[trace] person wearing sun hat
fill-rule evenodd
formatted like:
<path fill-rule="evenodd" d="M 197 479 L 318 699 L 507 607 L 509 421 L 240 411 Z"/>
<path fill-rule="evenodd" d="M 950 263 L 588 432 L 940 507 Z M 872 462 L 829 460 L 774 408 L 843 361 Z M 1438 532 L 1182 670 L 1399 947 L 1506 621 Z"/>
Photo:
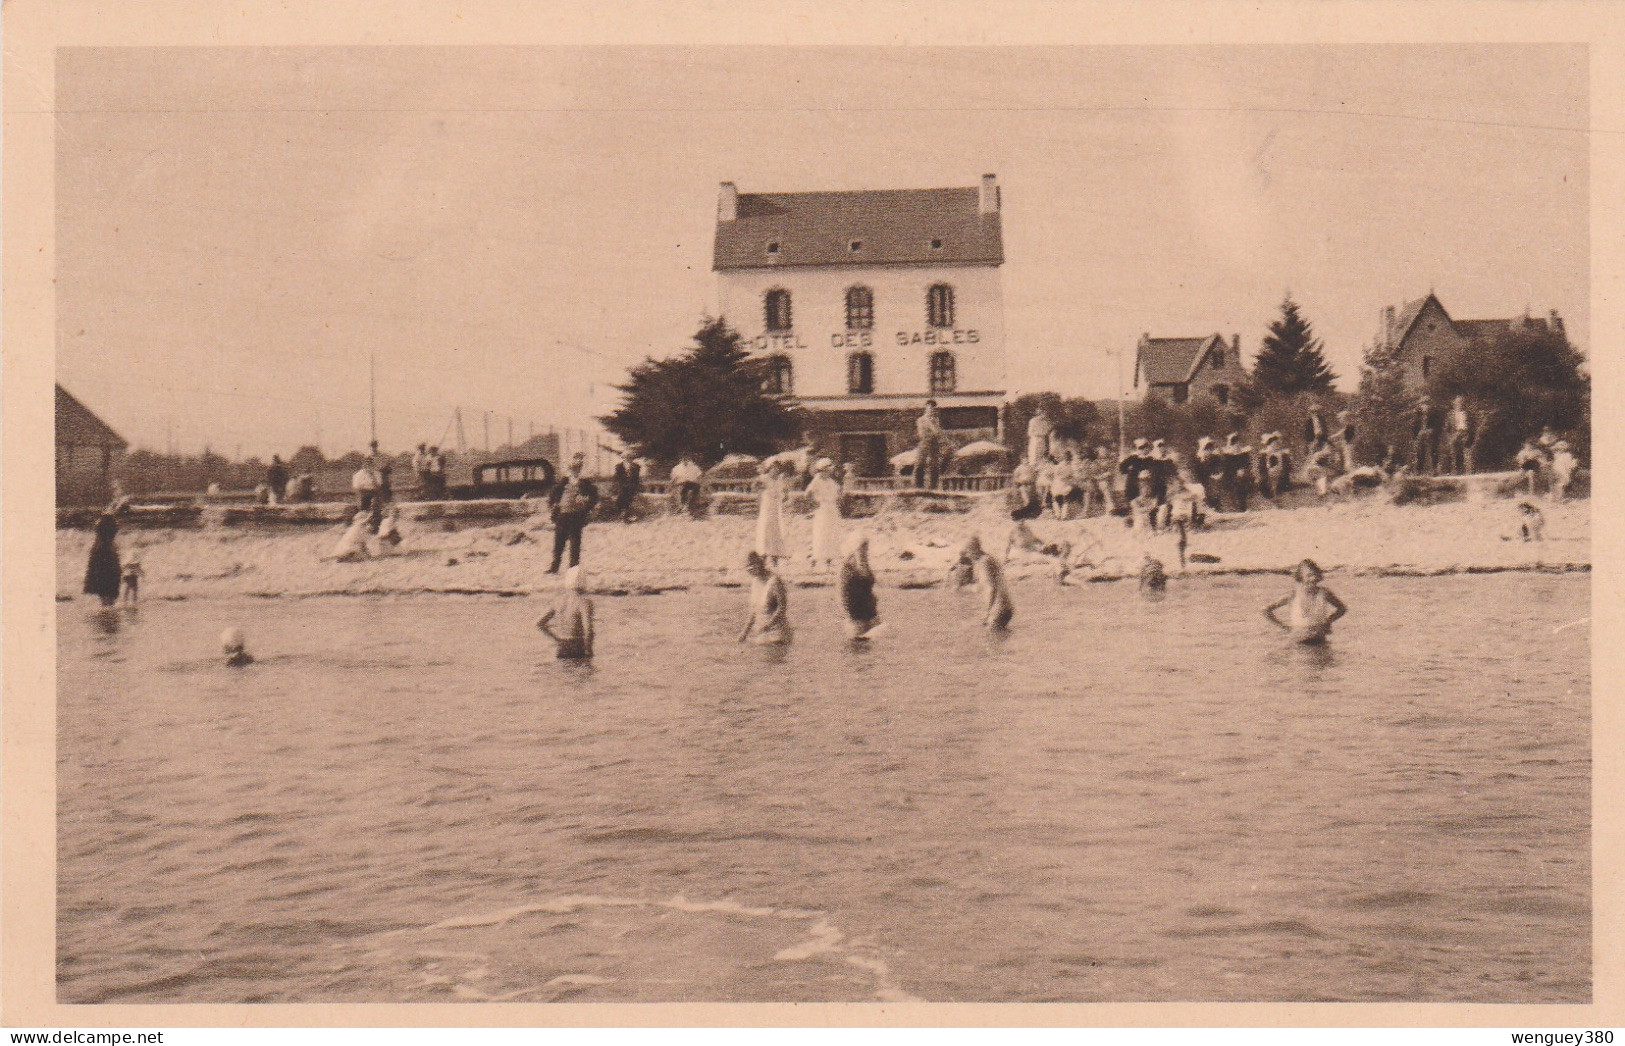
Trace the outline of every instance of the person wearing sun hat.
<path fill-rule="evenodd" d="M 840 540 L 840 522 L 842 491 L 840 484 L 834 477 L 834 462 L 828 458 L 820 458 L 813 464 L 811 480 L 806 490 L 815 503 L 812 523 L 811 558 L 813 570 L 827 569 L 833 571 L 839 559 Z"/>

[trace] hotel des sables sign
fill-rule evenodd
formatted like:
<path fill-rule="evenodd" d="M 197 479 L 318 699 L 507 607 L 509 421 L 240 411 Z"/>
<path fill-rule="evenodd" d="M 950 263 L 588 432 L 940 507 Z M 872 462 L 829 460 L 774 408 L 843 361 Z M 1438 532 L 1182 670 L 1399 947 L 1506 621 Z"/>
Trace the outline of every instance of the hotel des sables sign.
<path fill-rule="evenodd" d="M 925 345 L 929 346 L 974 345 L 979 343 L 980 338 L 978 329 L 934 329 L 923 331 L 895 331 L 895 345 L 902 347 Z M 795 332 L 772 332 L 760 334 L 745 340 L 745 345 L 758 352 L 774 352 L 808 348 Z M 860 349 L 873 347 L 873 331 L 847 331 L 833 333 L 829 335 L 831 349 Z"/>

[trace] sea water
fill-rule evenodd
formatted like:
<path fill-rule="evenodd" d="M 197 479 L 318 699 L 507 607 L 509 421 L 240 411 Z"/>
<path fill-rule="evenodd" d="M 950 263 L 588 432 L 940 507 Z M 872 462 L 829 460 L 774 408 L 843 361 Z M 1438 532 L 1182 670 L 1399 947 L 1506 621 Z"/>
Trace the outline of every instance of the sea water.
<path fill-rule="evenodd" d="M 561 664 L 533 625 L 543 599 L 438 597 L 145 601 L 134 611 L 58 606 L 58 992 L 63 1003 L 403 1001 L 834 1001 L 1437 1000 L 1585 1002 L 1590 998 L 1588 577 L 1508 574 L 1424 579 L 1330 578 L 1352 610 L 1324 648 L 1292 646 L 1258 612 L 1291 589 L 1285 578 L 1174 580 L 1165 598 L 1145 599 L 1132 584 L 1017 585 L 1013 629 L 987 635 L 970 594 L 881 589 L 888 635 L 867 645 L 845 642 L 832 589 L 791 589 L 796 642 L 785 650 L 736 645 L 745 594 L 728 590 L 598 599 L 598 658 L 592 665 Z M 226 625 L 244 629 L 256 664 L 227 669 L 213 646 Z"/>

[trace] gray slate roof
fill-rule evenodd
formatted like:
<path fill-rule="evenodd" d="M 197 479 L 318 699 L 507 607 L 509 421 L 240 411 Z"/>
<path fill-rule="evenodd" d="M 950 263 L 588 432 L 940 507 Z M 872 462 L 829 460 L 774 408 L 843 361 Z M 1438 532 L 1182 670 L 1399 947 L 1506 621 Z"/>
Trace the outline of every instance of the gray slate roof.
<path fill-rule="evenodd" d="M 715 270 L 823 265 L 937 264 L 1003 264 L 1002 227 L 999 213 L 980 214 L 978 187 L 869 191 L 739 194 L 737 219 L 717 222 L 713 266 Z M 780 245 L 775 256 L 766 250 L 771 242 Z M 851 249 L 852 241 L 861 241 L 860 249 Z"/>

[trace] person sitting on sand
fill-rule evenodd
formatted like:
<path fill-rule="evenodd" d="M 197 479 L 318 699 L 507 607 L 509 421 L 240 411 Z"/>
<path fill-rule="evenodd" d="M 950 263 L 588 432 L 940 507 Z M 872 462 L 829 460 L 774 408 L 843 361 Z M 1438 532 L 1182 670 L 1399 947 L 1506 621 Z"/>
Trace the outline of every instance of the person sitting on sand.
<path fill-rule="evenodd" d="M 848 637 L 856 641 L 865 639 L 880 626 L 877 601 L 874 592 L 876 579 L 868 560 L 869 539 L 865 533 L 855 532 L 846 539 L 839 581 L 839 594 L 847 619 Z"/>
<path fill-rule="evenodd" d="M 786 587 L 782 579 L 773 571 L 760 553 L 753 551 L 746 556 L 746 570 L 752 580 L 749 601 L 750 611 L 748 619 L 738 638 L 740 644 L 749 641 L 763 645 L 784 644 L 791 640 L 791 631 L 788 620 Z"/>
<path fill-rule="evenodd" d="M 382 515 L 376 536 L 380 546 L 386 546 L 394 548 L 400 545 L 403 539 L 399 531 L 398 510 L 392 502 Z"/>
<path fill-rule="evenodd" d="M 562 660 L 591 660 L 595 640 L 593 602 L 584 594 L 585 577 L 581 567 L 575 566 L 567 569 L 553 607 L 546 611 L 536 623 L 536 627 L 556 643 L 556 657 Z M 558 621 L 561 631 L 557 633 L 549 626 Z"/>
<path fill-rule="evenodd" d="M 1315 562 L 1306 558 L 1294 569 L 1293 576 L 1297 586 L 1292 594 L 1265 608 L 1264 614 L 1270 621 L 1289 633 L 1294 641 L 1306 644 L 1322 643 L 1330 634 L 1333 623 L 1347 613 L 1347 608 L 1330 589 L 1322 587 L 1323 573 Z M 1277 610 L 1290 607 L 1288 621 L 1283 622 L 1276 615 Z"/>
<path fill-rule="evenodd" d="M 982 623 L 988 629 L 1002 629 L 1008 626 L 1013 616 L 1014 608 L 1006 585 L 1002 568 L 999 563 L 985 552 L 978 537 L 973 535 L 966 541 L 960 557 L 969 564 L 979 593 L 983 598 L 985 610 Z"/>
<path fill-rule="evenodd" d="M 1315 486 L 1318 496 L 1324 499 L 1331 491 L 1332 481 L 1342 473 L 1340 453 L 1328 442 L 1322 442 L 1313 446 L 1310 451 L 1307 464 L 1307 474 Z"/>
<path fill-rule="evenodd" d="M 1045 542 L 1036 535 L 1025 520 L 1018 520 L 1010 531 L 1004 555 L 1005 562 L 1009 561 L 1012 553 L 1017 551 L 1037 555 L 1053 561 L 1057 570 L 1056 583 L 1064 583 L 1070 571 L 1071 544 L 1066 542 Z"/>
<path fill-rule="evenodd" d="M 1167 582 L 1167 576 L 1162 562 L 1154 557 L 1148 552 L 1144 557 L 1139 573 L 1138 579 L 1139 589 L 1142 593 L 1153 593 L 1165 591 Z"/>
<path fill-rule="evenodd" d="M 138 601 L 140 580 L 143 573 L 143 569 L 138 553 L 133 553 L 122 563 L 123 602 L 132 604 Z"/>
<path fill-rule="evenodd" d="M 330 556 L 335 562 L 358 562 L 371 558 L 368 542 L 370 530 L 370 511 L 357 511 Z"/>
<path fill-rule="evenodd" d="M 1521 538 L 1524 542 L 1543 541 L 1545 519 L 1543 514 L 1537 506 L 1528 500 L 1520 502 L 1518 507 L 1520 512 L 1520 532 Z"/>
<path fill-rule="evenodd" d="M 240 629 L 233 627 L 225 629 L 221 636 L 221 642 L 222 652 L 226 659 L 225 664 L 230 667 L 242 667 L 252 663 L 254 659 L 246 649 L 245 639 Z"/>

